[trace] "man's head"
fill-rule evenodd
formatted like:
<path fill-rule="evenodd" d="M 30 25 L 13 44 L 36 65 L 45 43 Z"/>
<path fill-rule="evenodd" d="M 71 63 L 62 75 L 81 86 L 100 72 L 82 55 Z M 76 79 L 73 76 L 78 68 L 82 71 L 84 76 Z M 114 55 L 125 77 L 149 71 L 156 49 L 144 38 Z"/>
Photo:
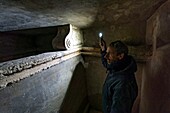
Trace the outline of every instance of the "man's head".
<path fill-rule="evenodd" d="M 110 43 L 110 44 L 107 49 L 107 53 L 106 53 L 105 57 L 107 60 L 107 61 L 109 64 L 116 61 L 120 60 L 124 58 L 124 56 L 128 54 L 128 48 L 123 42 L 119 41 L 117 41 Z"/>

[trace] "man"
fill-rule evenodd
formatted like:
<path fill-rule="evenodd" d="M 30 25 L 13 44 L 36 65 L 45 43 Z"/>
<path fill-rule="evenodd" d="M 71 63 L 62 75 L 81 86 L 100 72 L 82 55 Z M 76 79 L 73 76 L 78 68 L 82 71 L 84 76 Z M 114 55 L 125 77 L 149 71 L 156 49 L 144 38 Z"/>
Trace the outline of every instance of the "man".
<path fill-rule="evenodd" d="M 126 45 L 120 41 L 116 41 L 111 43 L 107 48 L 107 51 L 106 48 L 106 44 L 104 40 L 102 40 L 99 45 L 100 45 L 101 49 L 102 63 L 105 68 L 107 68 L 107 73 L 108 73 L 104 84 L 103 86 L 103 90 L 102 99 L 103 109 L 104 113 L 131 113 L 132 107 L 135 100 L 137 96 L 138 92 L 138 88 L 136 82 L 135 76 L 134 74 L 137 70 L 137 66 L 135 61 L 132 56 L 129 56 L 128 53 L 128 49 Z"/>

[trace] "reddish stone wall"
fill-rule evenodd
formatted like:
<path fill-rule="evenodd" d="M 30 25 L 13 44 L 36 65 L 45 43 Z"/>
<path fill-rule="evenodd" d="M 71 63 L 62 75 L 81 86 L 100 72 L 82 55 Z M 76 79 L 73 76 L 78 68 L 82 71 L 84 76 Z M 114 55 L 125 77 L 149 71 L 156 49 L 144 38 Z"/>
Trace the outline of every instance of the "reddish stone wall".
<path fill-rule="evenodd" d="M 170 103 L 170 68 L 169 70 L 170 64 L 170 59 L 169 61 L 170 55 L 170 37 L 169 39 L 170 33 L 170 0 L 169 0 L 159 8 L 147 22 L 147 35 L 146 33 L 147 44 L 153 46 L 153 54 L 150 61 L 147 64 L 145 68 L 145 73 L 143 76 L 142 81 L 143 81 L 142 85 L 141 96 L 140 109 L 139 113 L 170 113 L 170 107 L 169 109 Z"/>

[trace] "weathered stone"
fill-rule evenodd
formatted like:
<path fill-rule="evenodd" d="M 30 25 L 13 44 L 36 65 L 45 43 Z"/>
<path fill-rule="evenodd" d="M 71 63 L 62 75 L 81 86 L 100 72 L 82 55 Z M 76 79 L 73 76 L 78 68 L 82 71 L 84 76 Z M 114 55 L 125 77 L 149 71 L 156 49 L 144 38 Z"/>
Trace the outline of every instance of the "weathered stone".
<path fill-rule="evenodd" d="M 65 62 L 60 65 L 56 65 L 52 67 L 47 70 L 42 71 L 32 76 L 17 83 L 8 83 L 8 87 L 5 88 L 0 90 L 0 101 L 1 99 L 0 108 L 0 112 L 3 113 L 22 113 L 26 112 L 37 113 L 58 113 L 62 103 L 64 99 L 71 80 L 71 78 L 74 82 L 76 79 L 76 83 L 81 84 L 79 83 L 83 84 L 84 83 L 83 87 L 80 85 L 74 84 L 70 85 L 70 87 L 74 87 L 76 85 L 78 89 L 80 87 L 81 91 L 77 90 L 76 96 L 79 96 L 78 101 L 77 101 L 71 106 L 75 108 L 72 112 L 69 113 L 76 113 L 73 111 L 77 111 L 79 108 L 80 104 L 82 104 L 82 106 L 86 106 L 86 103 L 80 103 L 85 100 L 83 99 L 87 100 L 86 97 L 87 96 L 86 92 L 85 81 L 84 76 L 79 75 L 79 70 L 76 70 L 76 72 L 75 76 L 79 77 L 78 81 L 74 76 L 74 71 L 76 67 L 76 65 L 80 62 L 82 62 L 82 58 L 81 56 L 77 56 Z M 82 68 L 80 69 L 84 68 L 82 66 L 84 65 L 78 65 L 77 69 Z M 75 97 L 74 93 L 73 95 L 69 96 Z"/>
<path fill-rule="evenodd" d="M 70 30 L 68 35 L 66 36 L 65 41 L 65 47 L 69 50 L 76 48 L 79 48 L 83 46 L 83 34 L 81 30 L 77 27 L 72 25 L 70 25 Z"/>
<path fill-rule="evenodd" d="M 168 43 L 170 43 L 169 35 L 170 35 L 169 29 L 170 25 L 170 18 L 168 16 L 170 12 L 169 13 L 170 7 L 170 1 L 167 1 L 167 3 L 163 5 L 153 14 L 151 18 L 148 19 L 147 24 L 147 33 L 146 37 L 147 41 L 147 44 L 151 44 L 153 43 L 153 45 L 154 45 L 156 49 L 157 48 L 164 45 Z M 152 42 L 154 41 L 155 41 L 154 43 Z"/>
<path fill-rule="evenodd" d="M 53 48 L 56 50 L 65 50 L 66 49 L 65 45 L 64 41 L 65 43 L 65 39 L 68 34 L 70 30 L 70 29 L 69 25 L 64 25 L 66 26 L 59 26 L 57 29 L 57 36 L 53 39 L 52 44 Z"/>
<path fill-rule="evenodd" d="M 105 24 L 111 24 L 115 23 L 118 24 L 131 22 L 141 20 L 146 20 L 162 3 L 166 1 L 167 0 L 145 0 L 141 1 L 137 0 L 133 1 L 128 0 L 118 0 L 120 1 L 110 0 L 105 1 L 97 0 L 91 0 L 93 1 L 85 0 L 82 1 L 78 0 L 74 0 L 70 1 L 66 0 L 58 1 L 60 0 L 50 0 L 52 1 L 44 0 L 43 2 L 38 0 L 39 1 L 27 0 L 23 1 L 9 0 L 0 0 L 0 31 L 6 31 L 23 29 L 43 27 L 63 25 L 66 24 L 71 24 L 82 28 L 92 26 L 90 25 L 102 26 Z M 119 19 L 116 17 L 113 21 L 113 19 L 109 17 L 115 15 L 120 15 Z M 97 15 L 102 15 L 102 18 L 96 18 Z M 124 14 L 125 11 L 125 16 Z M 139 16 L 134 16 L 137 15 Z M 100 21 L 103 20 L 102 22 Z"/>
<path fill-rule="evenodd" d="M 21 71 L 26 69 L 33 68 L 31 67 L 35 66 L 49 62 L 56 59 L 64 56 L 65 55 L 70 53 L 74 51 L 76 51 L 79 49 L 72 49 L 74 50 L 59 52 L 53 52 L 45 53 L 34 56 L 23 58 L 15 60 L 8 61 L 1 63 L 0 64 L 0 73 L 4 75 L 5 76 L 7 76 Z"/>
<path fill-rule="evenodd" d="M 147 44 L 152 46 L 152 56 L 149 62 L 147 62 L 145 67 L 144 70 L 143 79 L 142 77 L 143 83 L 141 91 L 141 100 L 140 104 L 139 113 L 169 113 L 170 111 L 170 107 L 169 109 L 170 103 L 169 95 L 170 93 L 169 87 L 170 85 L 170 75 L 169 77 L 170 69 L 169 71 L 170 63 L 170 59 L 169 61 L 170 53 L 170 42 L 169 38 L 170 24 L 168 17 L 168 16 L 170 9 L 170 0 L 169 0 L 161 6 L 148 20 L 147 23 L 147 29 L 146 36 Z"/>

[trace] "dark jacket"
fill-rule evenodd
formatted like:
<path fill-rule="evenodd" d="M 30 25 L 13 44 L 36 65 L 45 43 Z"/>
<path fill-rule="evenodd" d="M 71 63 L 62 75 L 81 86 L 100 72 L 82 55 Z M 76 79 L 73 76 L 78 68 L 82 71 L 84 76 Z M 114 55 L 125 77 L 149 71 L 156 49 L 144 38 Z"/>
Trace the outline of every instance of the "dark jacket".
<path fill-rule="evenodd" d="M 137 66 L 135 61 L 132 56 L 130 56 L 126 55 L 124 59 L 120 61 L 115 62 L 111 64 L 108 64 L 106 58 L 105 60 L 104 55 L 106 54 L 105 50 L 103 53 L 102 51 L 102 62 L 103 66 L 107 68 L 107 73 L 108 73 L 104 84 L 103 86 L 103 90 L 102 99 L 103 109 L 104 113 L 131 113 L 131 110 L 134 102 L 136 98 L 138 93 L 138 89 L 134 73 L 135 72 L 137 71 Z"/>

